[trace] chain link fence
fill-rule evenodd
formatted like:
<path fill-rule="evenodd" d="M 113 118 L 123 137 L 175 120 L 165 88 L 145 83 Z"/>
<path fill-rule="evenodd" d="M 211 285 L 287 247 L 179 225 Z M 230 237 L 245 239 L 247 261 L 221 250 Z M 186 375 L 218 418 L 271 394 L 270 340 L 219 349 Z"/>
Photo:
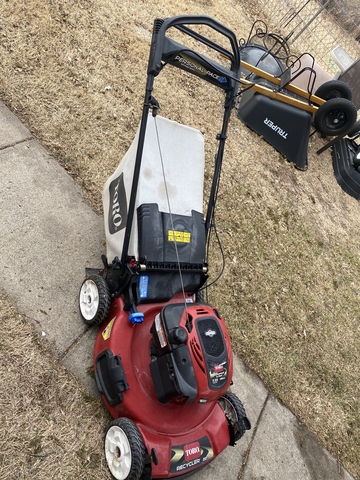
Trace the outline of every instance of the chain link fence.
<path fill-rule="evenodd" d="M 333 77 L 341 70 L 335 61 L 336 53 L 332 53 L 335 48 L 339 52 L 351 61 L 357 60 L 360 56 L 360 0 L 256 0 L 255 10 L 259 10 L 258 18 L 266 22 L 270 30 L 275 29 L 288 40 L 291 50 L 299 54 L 307 52 L 313 55 L 320 66 Z"/>

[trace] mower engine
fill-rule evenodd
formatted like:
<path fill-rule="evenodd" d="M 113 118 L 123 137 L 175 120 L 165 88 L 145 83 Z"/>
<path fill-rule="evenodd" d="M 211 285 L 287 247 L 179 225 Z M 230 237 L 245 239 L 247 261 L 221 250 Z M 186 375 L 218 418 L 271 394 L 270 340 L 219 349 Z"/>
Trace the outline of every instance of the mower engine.
<path fill-rule="evenodd" d="M 195 303 L 186 305 L 182 304 L 167 304 L 156 317 L 151 328 L 152 340 L 150 369 L 157 397 L 162 404 L 170 402 L 175 404 L 194 403 L 205 403 L 209 401 L 216 401 L 230 386 L 233 370 L 232 352 L 228 333 L 224 322 L 216 309 L 204 304 Z"/>

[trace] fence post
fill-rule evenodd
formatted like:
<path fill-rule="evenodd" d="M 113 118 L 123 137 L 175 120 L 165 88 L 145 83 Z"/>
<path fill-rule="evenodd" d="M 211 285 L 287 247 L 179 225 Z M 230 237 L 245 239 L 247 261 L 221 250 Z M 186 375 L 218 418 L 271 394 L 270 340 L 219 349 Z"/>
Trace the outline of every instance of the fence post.
<path fill-rule="evenodd" d="M 332 0 L 327 0 L 327 1 L 318 11 L 303 28 L 292 40 L 294 42 L 309 26 L 320 14 L 328 5 Z"/>

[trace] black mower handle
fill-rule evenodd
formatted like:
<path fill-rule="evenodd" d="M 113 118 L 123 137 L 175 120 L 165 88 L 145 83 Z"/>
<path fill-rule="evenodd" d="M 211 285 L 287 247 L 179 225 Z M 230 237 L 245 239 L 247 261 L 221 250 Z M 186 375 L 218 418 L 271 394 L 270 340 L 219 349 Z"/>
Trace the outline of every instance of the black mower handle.
<path fill-rule="evenodd" d="M 227 91 L 233 89 L 240 76 L 240 54 L 236 37 L 233 31 L 221 23 L 208 16 L 198 15 L 185 15 L 183 16 L 177 16 L 165 19 L 155 19 L 154 24 L 153 33 L 148 65 L 148 74 L 157 76 L 163 67 L 162 62 L 169 63 L 179 68 L 187 71 L 198 76 L 211 83 Z M 226 57 L 231 61 L 231 69 L 227 68 L 216 62 L 182 45 L 166 36 L 166 32 L 170 27 L 175 27 L 186 35 L 190 36 Z M 188 25 L 205 25 L 220 33 L 229 40 L 232 51 L 226 49 L 188 27 Z"/>
<path fill-rule="evenodd" d="M 154 24 L 148 64 L 146 89 L 133 176 L 121 260 L 121 274 L 125 284 L 128 253 L 131 232 L 135 209 L 137 190 L 140 172 L 149 109 L 153 107 L 153 114 L 156 115 L 158 105 L 152 94 L 154 79 L 160 72 L 165 64 L 169 64 L 193 74 L 225 91 L 224 115 L 221 133 L 217 137 L 219 142 L 205 224 L 206 234 L 210 228 L 216 199 L 217 186 L 219 180 L 228 123 L 232 108 L 234 107 L 240 80 L 240 53 L 235 34 L 227 27 L 208 16 L 196 15 L 186 15 L 162 19 L 155 19 Z M 166 32 L 170 27 L 175 27 L 183 33 L 191 37 L 229 59 L 231 64 L 230 69 L 182 45 L 166 36 Z M 230 42 L 232 52 L 226 49 L 188 27 L 188 25 L 206 25 L 226 37 Z"/>

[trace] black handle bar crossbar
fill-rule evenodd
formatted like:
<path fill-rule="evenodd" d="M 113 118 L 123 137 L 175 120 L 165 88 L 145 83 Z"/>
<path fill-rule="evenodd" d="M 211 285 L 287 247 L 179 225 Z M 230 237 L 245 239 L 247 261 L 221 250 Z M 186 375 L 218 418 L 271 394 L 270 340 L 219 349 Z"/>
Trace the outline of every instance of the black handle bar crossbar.
<path fill-rule="evenodd" d="M 151 47 L 148 66 L 148 74 L 158 75 L 162 68 L 162 61 L 176 66 L 200 77 L 227 91 L 233 89 L 237 77 L 240 64 L 240 54 L 235 34 L 225 26 L 212 18 L 207 16 L 180 16 L 167 19 L 159 19 L 155 20 Z M 166 36 L 166 32 L 170 27 L 175 27 L 182 32 L 207 46 L 228 58 L 231 62 L 231 68 L 229 69 L 199 53 L 185 47 Z M 188 27 L 189 23 L 191 25 L 206 25 L 218 32 L 227 38 L 231 46 L 231 52 L 195 31 Z"/>

